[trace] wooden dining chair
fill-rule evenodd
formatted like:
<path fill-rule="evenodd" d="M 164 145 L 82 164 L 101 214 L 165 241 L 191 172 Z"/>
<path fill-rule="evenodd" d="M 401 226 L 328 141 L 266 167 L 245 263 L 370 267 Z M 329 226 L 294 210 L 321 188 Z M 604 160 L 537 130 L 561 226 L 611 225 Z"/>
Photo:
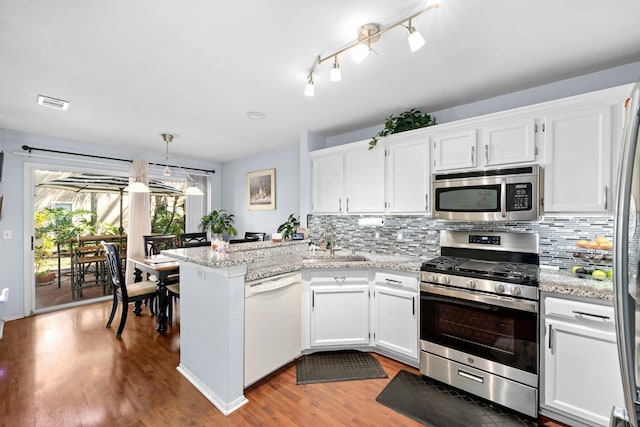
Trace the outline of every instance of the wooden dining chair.
<path fill-rule="evenodd" d="M 162 250 L 173 249 L 177 248 L 175 235 L 145 235 L 143 237 L 145 245 L 145 255 L 148 256 L 156 255 L 160 254 Z M 175 300 L 179 298 L 179 274 L 175 274 L 173 275 L 169 275 L 166 286 L 168 299 L 168 318 L 170 322 L 172 321 L 173 307 Z M 153 280 L 153 277 L 148 277 L 149 280 Z"/>
<path fill-rule="evenodd" d="M 194 232 L 192 233 L 183 233 L 179 235 L 178 242 L 178 247 L 184 248 L 189 247 L 210 246 L 211 242 L 207 240 L 206 232 Z"/>
<path fill-rule="evenodd" d="M 173 307 L 174 305 L 180 297 L 180 283 L 172 284 L 166 286 L 168 297 L 168 320 L 171 324 L 173 320 Z"/>
<path fill-rule="evenodd" d="M 101 242 L 105 252 L 107 260 L 106 261 L 113 289 L 113 303 L 111 313 L 106 326 L 109 329 L 117 311 L 118 301 L 122 301 L 121 317 L 116 336 L 121 337 L 127 318 L 129 304 L 133 302 L 135 307 L 133 311 L 136 316 L 140 315 L 142 301 L 147 299 L 154 300 L 156 295 L 156 283 L 153 281 L 145 280 L 127 285 L 125 280 L 118 253 L 118 248 L 112 243 Z M 152 314 L 154 315 L 153 304 L 150 304 Z"/>

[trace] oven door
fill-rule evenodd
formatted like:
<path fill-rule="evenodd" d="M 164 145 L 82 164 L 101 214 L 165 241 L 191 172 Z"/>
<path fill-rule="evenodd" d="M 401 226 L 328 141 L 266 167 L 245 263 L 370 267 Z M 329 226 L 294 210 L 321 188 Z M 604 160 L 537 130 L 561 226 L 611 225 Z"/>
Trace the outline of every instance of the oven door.
<path fill-rule="evenodd" d="M 421 286 L 420 299 L 420 330 L 421 350 L 463 363 L 510 378 L 521 376 L 523 382 L 528 383 L 538 376 L 538 305 L 536 301 L 531 301 L 444 287 L 423 282 Z"/>

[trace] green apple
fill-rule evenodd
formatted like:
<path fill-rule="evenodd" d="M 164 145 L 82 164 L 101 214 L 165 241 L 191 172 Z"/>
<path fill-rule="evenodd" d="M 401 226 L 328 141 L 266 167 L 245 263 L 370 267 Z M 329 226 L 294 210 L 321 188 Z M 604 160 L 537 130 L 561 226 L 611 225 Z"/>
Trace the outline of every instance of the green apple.
<path fill-rule="evenodd" d="M 613 268 L 612 270 L 608 270 L 606 273 L 606 277 L 610 279 L 614 278 L 613 277 Z"/>
<path fill-rule="evenodd" d="M 592 273 L 592 277 L 598 280 L 604 280 L 607 276 L 607 275 L 604 271 L 595 269 Z"/>

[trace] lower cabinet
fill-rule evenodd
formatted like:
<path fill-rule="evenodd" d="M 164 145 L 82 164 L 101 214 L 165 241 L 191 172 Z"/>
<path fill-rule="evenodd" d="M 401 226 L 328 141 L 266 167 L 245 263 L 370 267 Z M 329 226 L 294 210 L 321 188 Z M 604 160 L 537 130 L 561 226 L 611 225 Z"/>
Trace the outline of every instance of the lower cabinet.
<path fill-rule="evenodd" d="M 544 310 L 541 331 L 541 369 L 542 375 L 540 400 L 540 413 L 572 425 L 607 426 L 613 405 L 624 407 L 624 402 L 620 369 L 618 360 L 613 310 L 612 306 L 546 296 L 543 300 Z"/>
<path fill-rule="evenodd" d="M 372 348 L 400 361 L 417 366 L 419 361 L 418 346 L 418 312 L 419 308 L 417 275 L 408 275 L 375 272 L 370 270 L 344 269 L 303 271 L 302 322 L 303 349 L 321 349 Z"/>
<path fill-rule="evenodd" d="M 418 360 L 418 318 L 419 302 L 417 290 L 417 279 L 382 273 L 376 273 L 374 282 L 372 328 L 374 345 Z"/>
<path fill-rule="evenodd" d="M 333 277 L 326 277 L 314 278 L 310 280 L 311 308 L 310 331 L 311 347 L 349 345 L 369 345 L 369 280 L 365 277 L 350 277 L 346 274 L 338 274 Z"/>

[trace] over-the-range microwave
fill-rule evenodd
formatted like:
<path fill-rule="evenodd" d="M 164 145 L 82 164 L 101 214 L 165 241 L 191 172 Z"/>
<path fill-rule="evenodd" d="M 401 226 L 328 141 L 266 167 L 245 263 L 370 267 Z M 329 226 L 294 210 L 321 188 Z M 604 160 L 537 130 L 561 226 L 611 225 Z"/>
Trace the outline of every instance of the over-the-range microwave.
<path fill-rule="evenodd" d="M 526 165 L 528 166 L 499 169 L 474 170 L 432 174 L 432 217 L 436 219 L 471 221 L 533 221 L 538 220 L 544 215 L 543 206 L 543 168 L 538 165 Z"/>

